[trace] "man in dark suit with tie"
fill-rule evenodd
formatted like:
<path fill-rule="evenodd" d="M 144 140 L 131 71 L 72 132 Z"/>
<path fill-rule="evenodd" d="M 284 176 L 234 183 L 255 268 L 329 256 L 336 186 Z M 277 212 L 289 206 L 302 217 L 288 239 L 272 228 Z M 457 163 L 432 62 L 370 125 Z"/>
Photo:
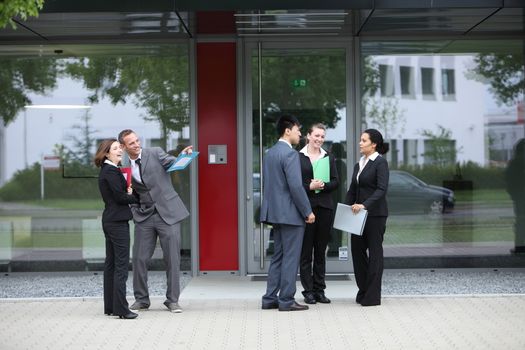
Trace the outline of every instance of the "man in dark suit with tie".
<path fill-rule="evenodd" d="M 278 142 L 268 150 L 264 157 L 263 164 L 263 199 L 260 218 L 261 222 L 273 225 L 274 252 L 268 272 L 267 289 L 262 299 L 262 309 L 279 309 L 279 311 L 298 311 L 307 310 L 309 306 L 298 304 L 294 298 L 296 290 L 296 280 L 303 240 L 305 223 L 313 223 L 315 218 L 302 183 L 299 155 L 291 146 L 299 143 L 301 135 L 299 121 L 293 116 L 284 115 L 277 121 L 277 131 L 280 138 Z"/>
<path fill-rule="evenodd" d="M 166 300 L 164 304 L 170 312 L 179 313 L 183 311 L 178 303 L 180 292 L 180 246 L 181 236 L 180 222 L 189 216 L 189 212 L 173 187 L 170 176 L 166 171 L 172 164 L 176 158 L 158 147 L 148 148 L 142 148 L 138 136 L 130 128 L 120 132 L 119 141 L 130 158 L 133 190 L 139 195 L 140 205 L 131 208 L 135 225 L 135 231 L 132 262 L 133 266 L 133 283 L 135 302 L 129 309 L 136 310 L 144 310 L 149 308 L 150 304 L 147 281 L 147 265 L 153 255 L 157 240 L 159 238 L 167 271 L 167 283 Z M 191 153 L 192 145 L 183 149 L 182 153 Z"/>

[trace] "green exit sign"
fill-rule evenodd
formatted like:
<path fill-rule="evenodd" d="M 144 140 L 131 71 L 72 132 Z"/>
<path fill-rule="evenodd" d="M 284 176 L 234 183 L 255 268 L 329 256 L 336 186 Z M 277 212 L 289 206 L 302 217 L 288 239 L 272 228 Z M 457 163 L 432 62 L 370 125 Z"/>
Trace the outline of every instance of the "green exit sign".
<path fill-rule="evenodd" d="M 293 87 L 298 88 L 302 88 L 306 87 L 307 84 L 307 80 L 305 79 L 294 79 L 292 82 Z"/>

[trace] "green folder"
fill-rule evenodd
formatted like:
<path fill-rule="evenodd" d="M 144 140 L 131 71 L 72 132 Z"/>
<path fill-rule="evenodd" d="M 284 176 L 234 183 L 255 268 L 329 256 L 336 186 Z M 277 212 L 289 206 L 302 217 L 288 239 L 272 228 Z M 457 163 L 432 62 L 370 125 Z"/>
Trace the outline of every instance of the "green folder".
<path fill-rule="evenodd" d="M 316 161 L 312 164 L 313 170 L 314 179 L 322 180 L 322 181 L 326 183 L 330 181 L 330 168 L 329 157 L 327 156 Z M 320 192 L 320 190 L 315 190 L 316 194 Z"/>

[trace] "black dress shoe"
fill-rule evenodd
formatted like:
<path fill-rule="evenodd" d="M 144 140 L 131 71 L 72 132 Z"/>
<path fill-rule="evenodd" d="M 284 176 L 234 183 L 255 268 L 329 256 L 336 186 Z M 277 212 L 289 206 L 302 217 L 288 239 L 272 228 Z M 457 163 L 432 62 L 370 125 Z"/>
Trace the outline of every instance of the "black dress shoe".
<path fill-rule="evenodd" d="M 327 304 L 332 302 L 331 301 L 330 299 L 326 297 L 324 293 L 316 293 L 315 296 L 315 301 L 321 303 L 323 303 Z"/>
<path fill-rule="evenodd" d="M 281 306 L 279 306 L 279 311 L 304 311 L 309 309 L 310 308 L 306 305 L 303 305 L 299 304 L 296 302 L 293 303 L 293 304 L 287 307 Z"/>
<path fill-rule="evenodd" d="M 304 293 L 304 302 L 307 304 L 316 304 L 316 298 L 313 293 Z"/>
<path fill-rule="evenodd" d="M 260 307 L 264 310 L 275 309 L 279 308 L 278 303 L 272 303 L 268 304 L 262 304 L 262 307 Z"/>
<path fill-rule="evenodd" d="M 381 305 L 381 302 L 379 301 L 373 301 L 371 302 L 367 301 L 363 301 L 363 300 L 359 303 L 363 306 L 376 306 Z"/>
<path fill-rule="evenodd" d="M 125 315 L 119 315 L 119 319 L 134 319 L 138 317 L 138 314 L 130 311 L 130 312 Z"/>

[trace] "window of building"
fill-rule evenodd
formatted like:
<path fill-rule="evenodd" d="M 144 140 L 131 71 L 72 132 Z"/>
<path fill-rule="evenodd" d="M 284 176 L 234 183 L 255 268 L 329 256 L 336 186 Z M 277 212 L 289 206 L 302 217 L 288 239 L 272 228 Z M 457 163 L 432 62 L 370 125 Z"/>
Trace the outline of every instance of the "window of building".
<path fill-rule="evenodd" d="M 380 81 L 380 88 L 381 96 L 385 96 L 385 97 L 394 95 L 394 75 L 393 66 L 389 65 L 379 65 Z"/>
<path fill-rule="evenodd" d="M 455 90 L 455 70 L 453 69 L 442 69 L 441 72 L 441 77 L 442 95 L 444 100 L 454 100 L 456 91 Z"/>
<path fill-rule="evenodd" d="M 456 140 L 438 138 L 440 139 L 424 140 L 424 164 L 443 166 L 447 166 L 454 165 L 456 161 L 457 150 L 456 149 Z"/>
<path fill-rule="evenodd" d="M 422 93 L 424 97 L 434 97 L 435 92 L 434 87 L 434 69 L 432 68 L 421 68 L 421 77 Z"/>
<path fill-rule="evenodd" d="M 417 140 L 415 139 L 406 139 L 404 140 L 403 141 L 403 164 L 408 165 L 414 165 L 418 164 L 417 149 Z"/>
<path fill-rule="evenodd" d="M 402 97 L 407 98 L 415 98 L 415 85 L 414 68 L 407 66 L 400 66 L 400 77 L 401 93 Z"/>
<path fill-rule="evenodd" d="M 361 120 L 364 125 L 378 129 L 392 146 L 385 156 L 389 162 L 390 181 L 386 197 L 389 211 L 384 244 L 385 266 L 421 267 L 421 263 L 443 267 L 462 267 L 466 256 L 476 256 L 478 267 L 500 265 L 504 258 L 516 266 L 525 266 L 525 255 L 517 253 L 525 249 L 525 223 L 515 209 L 512 186 L 521 187 L 524 179 L 511 171 L 523 154 L 518 153 L 525 137 L 522 103 L 523 87 L 515 91 L 512 81 L 502 82 L 498 77 L 507 74 L 518 79 L 522 77 L 524 62 L 524 41 L 510 39 L 502 49 L 500 41 L 468 40 L 469 53 L 465 53 L 465 40 L 451 45 L 449 41 L 425 41 L 419 46 L 413 41 L 391 45 L 390 41 L 365 41 L 361 43 L 365 62 L 371 62 L 362 71 L 361 82 L 369 72 L 379 75 L 379 63 L 396 62 L 400 100 L 394 105 L 392 97 L 376 96 L 372 109 L 369 102 L 361 111 Z M 412 91 L 410 82 L 414 79 L 416 99 L 406 98 Z M 432 50 L 443 54 L 430 54 L 426 49 L 430 43 L 435 46 Z M 490 70 L 486 66 L 486 62 L 498 62 Z M 369 99 L 363 90 L 362 96 L 365 102 Z M 508 100 L 509 92 L 513 92 L 513 100 Z M 487 206 L 495 209 L 486 212 Z M 387 75 L 386 66 L 382 74 Z M 378 81 L 376 89 L 381 89 Z"/>

